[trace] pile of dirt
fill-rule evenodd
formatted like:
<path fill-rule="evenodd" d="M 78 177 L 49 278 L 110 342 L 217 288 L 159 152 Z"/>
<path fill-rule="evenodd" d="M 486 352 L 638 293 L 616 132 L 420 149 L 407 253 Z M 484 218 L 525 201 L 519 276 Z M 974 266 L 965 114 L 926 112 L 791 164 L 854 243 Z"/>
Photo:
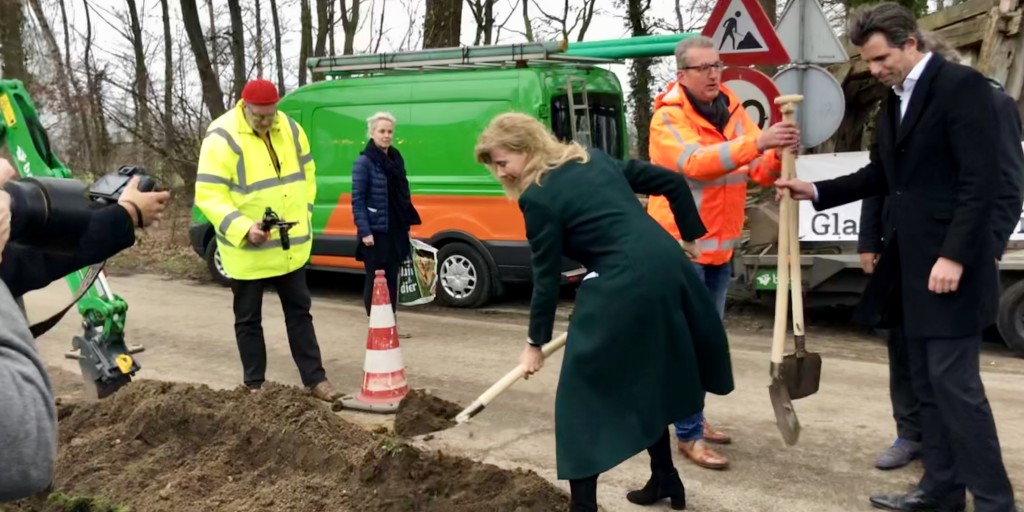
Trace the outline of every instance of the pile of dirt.
<path fill-rule="evenodd" d="M 456 424 L 453 420 L 463 407 L 435 396 L 423 390 L 414 389 L 409 391 L 405 398 L 400 402 L 396 415 L 394 426 L 394 432 L 400 436 L 409 437 L 432 433 L 452 427 Z"/>
<path fill-rule="evenodd" d="M 542 512 L 567 510 L 568 496 L 532 472 L 512 471 L 437 452 L 424 452 L 387 433 L 371 433 L 336 416 L 323 404 L 298 389 L 268 383 L 258 395 L 243 389 L 217 391 L 204 386 L 137 380 L 101 402 L 62 405 L 56 489 L 70 496 L 103 497 L 134 512 L 195 510 L 238 511 L 477 511 Z M 20 510 L 50 510 L 46 508 L 30 508 L 26 501 Z"/>

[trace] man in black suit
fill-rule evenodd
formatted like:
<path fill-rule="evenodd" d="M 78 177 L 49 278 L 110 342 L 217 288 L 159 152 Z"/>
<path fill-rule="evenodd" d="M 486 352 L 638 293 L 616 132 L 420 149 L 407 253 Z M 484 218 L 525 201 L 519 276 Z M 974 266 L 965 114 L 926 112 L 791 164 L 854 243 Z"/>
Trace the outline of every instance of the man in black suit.
<path fill-rule="evenodd" d="M 999 177 L 997 158 L 999 138 L 992 92 L 984 76 L 970 68 L 946 62 L 940 55 L 922 52 L 921 33 L 911 11 L 888 1 L 862 8 L 852 16 L 849 36 L 873 76 L 892 89 L 880 111 L 869 165 L 852 174 L 814 184 L 797 180 L 778 180 L 778 190 L 788 189 L 796 200 L 813 200 L 818 211 L 878 195 L 888 195 L 891 221 L 882 253 L 858 311 L 859 320 L 874 325 L 899 325 L 906 337 L 914 391 L 921 403 L 924 474 L 916 489 L 906 494 L 872 496 L 871 502 L 875 507 L 896 510 L 964 511 L 967 489 L 973 494 L 976 512 L 1007 512 L 1015 510 L 1011 486 L 1004 467 L 993 417 L 980 377 L 979 356 L 982 330 L 993 322 L 998 302 L 996 250 L 990 227 Z"/>
<path fill-rule="evenodd" d="M 1021 142 L 1021 119 L 1014 99 L 1006 93 L 1001 84 L 990 77 L 997 115 L 1000 150 L 997 158 L 1002 183 L 998 189 L 991 227 L 998 259 L 1004 252 L 1012 232 L 1019 221 L 1024 200 L 1024 153 Z M 904 466 L 919 455 L 921 436 L 919 410 L 919 402 L 913 392 L 905 341 L 901 329 L 895 327 L 889 330 L 888 346 L 890 373 L 890 395 L 898 437 L 894 444 L 877 456 L 875 464 L 880 469 L 894 469 Z M 884 231 L 889 222 L 887 196 L 876 196 L 862 200 L 858 246 L 862 267 L 866 274 L 871 274 L 884 245 Z M 944 38 L 933 32 L 923 31 L 923 42 L 927 51 L 939 54 L 950 62 L 960 64 L 960 56 Z"/>

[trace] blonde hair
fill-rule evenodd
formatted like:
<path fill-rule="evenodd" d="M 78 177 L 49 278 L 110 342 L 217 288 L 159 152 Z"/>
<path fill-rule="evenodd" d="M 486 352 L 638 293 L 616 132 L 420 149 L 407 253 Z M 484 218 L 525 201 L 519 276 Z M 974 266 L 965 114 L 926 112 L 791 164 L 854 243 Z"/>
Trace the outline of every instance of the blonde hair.
<path fill-rule="evenodd" d="M 391 122 L 393 126 L 398 124 L 394 115 L 389 112 L 377 112 L 367 119 L 367 136 L 372 138 L 372 134 L 375 127 L 378 122 L 384 120 Z"/>
<path fill-rule="evenodd" d="M 584 147 L 575 142 L 566 143 L 560 142 L 540 121 L 526 114 L 512 112 L 498 115 L 489 124 L 479 137 L 474 151 L 477 162 L 484 164 L 502 184 L 507 196 L 516 200 L 530 184 L 539 184 L 547 173 L 571 160 L 577 160 L 585 164 L 589 159 L 589 155 Z M 515 153 L 526 154 L 528 159 L 521 176 L 515 180 L 503 180 L 498 177 L 497 166 L 493 163 L 491 152 L 496 149 L 502 149 Z"/>

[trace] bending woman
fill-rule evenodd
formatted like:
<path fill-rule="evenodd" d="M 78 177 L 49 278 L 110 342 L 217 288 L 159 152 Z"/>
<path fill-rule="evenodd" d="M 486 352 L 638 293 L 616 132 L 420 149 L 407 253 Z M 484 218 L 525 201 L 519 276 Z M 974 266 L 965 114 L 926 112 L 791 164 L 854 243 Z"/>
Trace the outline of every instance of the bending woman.
<path fill-rule="evenodd" d="M 364 302 L 368 316 L 370 312 L 375 270 L 381 269 L 385 270 L 392 309 L 397 309 L 397 278 L 399 266 L 410 253 L 409 231 L 411 226 L 422 223 L 418 213 L 412 203 L 403 157 L 392 145 L 396 120 L 389 112 L 378 112 L 368 119 L 368 134 L 370 139 L 353 165 L 352 178 L 352 209 L 359 239 L 355 259 L 365 262 L 366 279 L 364 287 Z"/>
<path fill-rule="evenodd" d="M 684 239 L 691 242 L 706 233 L 683 175 L 638 161 L 620 162 L 601 152 L 559 142 L 538 120 L 524 114 L 510 113 L 497 116 L 479 138 L 474 154 L 500 181 L 509 197 L 517 199 L 523 214 L 532 255 L 533 288 L 528 343 L 519 358 L 531 375 L 544 363 L 540 347 L 551 340 L 558 298 L 562 256 L 573 258 L 591 271 L 579 287 L 570 326 L 556 398 L 555 423 L 558 478 L 570 480 L 573 512 L 597 511 L 596 488 L 598 476 L 646 448 L 651 458 L 651 477 L 643 488 L 626 494 L 630 502 L 647 505 L 669 498 L 674 509 L 685 508 L 685 489 L 671 459 L 668 425 L 702 410 L 705 391 L 725 395 L 734 388 L 726 335 L 712 300 L 679 244 L 647 214 L 633 193 L 666 195 Z"/>

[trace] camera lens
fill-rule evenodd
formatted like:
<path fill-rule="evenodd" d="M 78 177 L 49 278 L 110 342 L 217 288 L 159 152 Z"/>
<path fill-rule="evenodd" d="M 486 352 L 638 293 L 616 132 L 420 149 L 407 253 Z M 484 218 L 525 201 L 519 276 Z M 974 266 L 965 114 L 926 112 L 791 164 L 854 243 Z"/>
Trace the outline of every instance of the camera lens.
<path fill-rule="evenodd" d="M 90 209 L 84 185 L 79 180 L 55 178 L 25 178 L 20 180 L 10 181 L 4 184 L 3 189 L 8 192 L 11 198 L 11 228 L 10 241 L 54 252 L 73 252 L 90 221 Z"/>

